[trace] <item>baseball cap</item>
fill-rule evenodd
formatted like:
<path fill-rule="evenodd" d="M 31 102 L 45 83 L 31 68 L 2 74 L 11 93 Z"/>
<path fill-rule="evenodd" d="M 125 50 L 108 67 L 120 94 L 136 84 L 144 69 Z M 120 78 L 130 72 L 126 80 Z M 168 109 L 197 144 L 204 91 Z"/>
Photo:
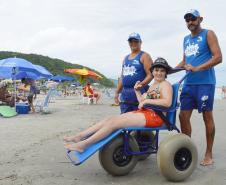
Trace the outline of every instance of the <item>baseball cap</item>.
<path fill-rule="evenodd" d="M 141 39 L 140 34 L 134 32 L 130 34 L 128 38 L 128 42 L 129 41 L 133 39 L 136 40 L 141 41 Z"/>
<path fill-rule="evenodd" d="M 157 58 L 151 66 L 151 70 L 152 72 L 154 68 L 157 67 L 162 67 L 166 69 L 167 73 L 172 69 L 171 65 L 170 67 L 167 61 L 163 58 L 159 57 L 160 58 Z"/>
<path fill-rule="evenodd" d="M 184 16 L 184 18 L 185 18 L 190 15 L 197 17 L 200 17 L 200 15 L 199 11 L 194 9 L 190 9 L 189 12 L 188 10 Z"/>

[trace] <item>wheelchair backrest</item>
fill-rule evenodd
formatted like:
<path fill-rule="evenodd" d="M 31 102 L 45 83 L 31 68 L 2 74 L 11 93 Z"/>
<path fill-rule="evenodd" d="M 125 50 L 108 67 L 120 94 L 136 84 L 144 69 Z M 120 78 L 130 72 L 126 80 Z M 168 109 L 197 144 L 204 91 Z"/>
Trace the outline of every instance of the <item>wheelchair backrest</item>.
<path fill-rule="evenodd" d="M 180 83 L 176 83 L 172 85 L 173 91 L 172 106 L 171 104 L 170 110 L 171 108 L 173 109 L 177 107 L 178 105 L 178 96 L 180 85 Z M 166 116 L 170 123 L 175 124 L 176 120 L 176 108 L 175 111 L 171 112 L 168 112 Z"/>

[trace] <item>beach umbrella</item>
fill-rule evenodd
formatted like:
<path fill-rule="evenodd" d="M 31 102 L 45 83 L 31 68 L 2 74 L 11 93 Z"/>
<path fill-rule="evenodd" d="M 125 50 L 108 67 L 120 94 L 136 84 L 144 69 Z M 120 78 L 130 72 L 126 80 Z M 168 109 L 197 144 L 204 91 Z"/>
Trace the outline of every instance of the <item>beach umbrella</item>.
<path fill-rule="evenodd" d="M 10 79 L 10 78 L 14 80 L 15 102 L 16 100 L 16 86 L 15 79 L 23 78 L 26 72 L 26 75 L 35 77 L 35 78 L 37 77 L 35 76 L 40 77 L 44 75 L 39 71 L 37 67 L 30 62 L 24 59 L 15 57 L 13 58 L 8 58 L 0 60 L 0 76 L 1 78 Z M 19 76 L 16 76 L 17 75 Z"/>
<path fill-rule="evenodd" d="M 38 65 L 33 65 L 42 73 L 42 77 L 49 79 L 50 78 L 53 76 L 52 73 L 49 72 L 45 67 Z"/>
<path fill-rule="evenodd" d="M 81 69 L 65 69 L 64 72 L 68 73 L 75 74 L 79 75 L 83 77 L 89 77 L 97 79 L 99 79 L 103 78 L 103 77 L 93 71 L 89 70 L 88 70 L 85 68 Z"/>
<path fill-rule="evenodd" d="M 75 78 L 67 76 L 64 76 L 59 75 L 51 77 L 51 80 L 58 82 L 71 81 L 75 80 Z"/>
<path fill-rule="evenodd" d="M 77 87 L 82 85 L 78 82 L 74 82 L 76 83 L 72 83 L 71 86 L 72 87 Z"/>
<path fill-rule="evenodd" d="M 90 70 L 85 69 L 87 68 L 80 69 L 76 69 L 77 68 L 73 69 L 65 69 L 64 72 L 72 74 L 75 74 L 80 76 L 79 82 L 82 84 L 85 84 L 86 80 L 86 78 L 93 78 L 99 80 L 97 79 L 102 79 L 103 77 L 96 73 Z"/>
<path fill-rule="evenodd" d="M 24 59 L 20 58 L 13 57 L 15 58 L 8 58 L 0 60 L 0 74 L 5 78 L 12 78 L 12 76 L 19 72 L 28 72 L 33 73 L 38 76 L 42 76 L 43 74 L 30 62 Z"/>
<path fill-rule="evenodd" d="M 11 78 L 14 80 L 18 80 L 23 78 L 36 80 L 40 79 L 38 78 L 40 77 L 31 72 L 26 72 L 22 71 L 17 73 Z"/>

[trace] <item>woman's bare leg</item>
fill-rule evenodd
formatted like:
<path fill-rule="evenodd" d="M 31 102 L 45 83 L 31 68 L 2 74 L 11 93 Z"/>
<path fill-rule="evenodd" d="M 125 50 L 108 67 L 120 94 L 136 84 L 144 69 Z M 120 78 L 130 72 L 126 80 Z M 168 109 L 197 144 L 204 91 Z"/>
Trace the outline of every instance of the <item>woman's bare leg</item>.
<path fill-rule="evenodd" d="M 99 122 L 84 130 L 73 136 L 64 136 L 64 141 L 69 142 L 78 142 L 82 140 L 82 139 L 87 137 L 98 131 L 99 129 L 103 127 L 103 125 L 109 120 L 107 119 L 111 119 L 112 118 L 107 118 L 103 120 L 102 120 Z"/>
<path fill-rule="evenodd" d="M 64 146 L 69 150 L 75 150 L 79 152 L 83 152 L 85 148 L 86 148 L 90 145 L 99 141 L 107 136 L 112 133 L 112 132 L 121 128 L 132 127 L 141 127 L 145 126 L 146 121 L 144 115 L 141 113 L 126 113 L 118 116 L 112 117 L 112 118 L 107 120 L 105 124 L 103 124 L 103 128 L 102 126 L 98 131 L 88 138 L 75 144 L 71 144 Z"/>

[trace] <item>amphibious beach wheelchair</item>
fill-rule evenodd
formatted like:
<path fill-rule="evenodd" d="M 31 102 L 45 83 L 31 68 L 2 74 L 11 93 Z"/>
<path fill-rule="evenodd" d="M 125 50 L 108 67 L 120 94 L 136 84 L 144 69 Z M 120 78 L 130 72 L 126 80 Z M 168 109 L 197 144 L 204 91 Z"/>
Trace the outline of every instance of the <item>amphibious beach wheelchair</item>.
<path fill-rule="evenodd" d="M 157 154 L 157 163 L 161 172 L 165 178 L 171 181 L 181 181 L 190 176 L 196 167 L 198 158 L 197 149 L 195 145 L 189 137 L 183 134 L 181 134 L 175 123 L 176 121 L 176 112 L 179 106 L 178 99 L 178 94 L 181 83 L 186 78 L 186 74 L 178 83 L 173 84 L 173 101 L 170 108 L 155 106 L 150 105 L 146 107 L 155 111 L 164 121 L 163 126 L 155 128 L 133 127 L 121 129 L 114 132 L 104 139 L 90 146 L 82 153 L 74 151 L 68 151 L 67 154 L 69 158 L 74 165 L 78 165 L 82 163 L 96 152 L 99 151 L 99 161 L 104 170 L 115 176 L 120 176 L 128 174 L 135 166 L 139 160 L 144 160 L 151 154 Z M 176 130 L 177 134 L 170 135 L 163 140 L 159 146 L 159 131 L 163 131 L 161 130 L 170 131 Z M 166 111 L 166 116 L 162 113 Z"/>

